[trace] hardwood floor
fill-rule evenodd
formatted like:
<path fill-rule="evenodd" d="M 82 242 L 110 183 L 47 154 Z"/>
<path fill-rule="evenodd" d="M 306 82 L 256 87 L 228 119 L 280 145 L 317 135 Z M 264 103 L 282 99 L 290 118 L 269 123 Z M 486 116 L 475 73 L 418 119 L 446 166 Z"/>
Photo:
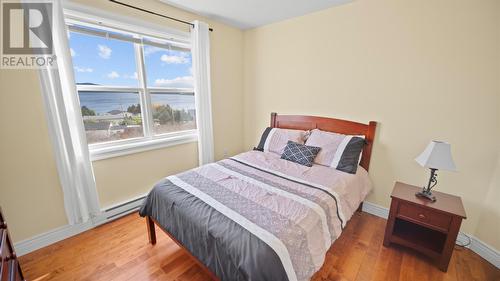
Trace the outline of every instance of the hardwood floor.
<path fill-rule="evenodd" d="M 28 281 L 56 280 L 174 280 L 178 281 L 189 280 L 210 280 L 209 276 L 172 241 L 161 230 L 157 229 L 157 245 L 149 246 L 144 219 L 135 213 L 21 257 L 20 261 Z M 327 254 L 325 264 L 312 280 L 338 280 L 345 281 L 382 280 L 386 281 L 399 280 L 436 280 L 440 281 L 459 280 L 500 280 L 500 270 L 495 267 L 468 249 L 455 248 L 447 273 L 440 272 L 427 258 L 409 250 L 393 246 L 386 248 L 382 245 L 386 220 L 364 213 L 356 213 L 341 236 L 334 244 Z"/>

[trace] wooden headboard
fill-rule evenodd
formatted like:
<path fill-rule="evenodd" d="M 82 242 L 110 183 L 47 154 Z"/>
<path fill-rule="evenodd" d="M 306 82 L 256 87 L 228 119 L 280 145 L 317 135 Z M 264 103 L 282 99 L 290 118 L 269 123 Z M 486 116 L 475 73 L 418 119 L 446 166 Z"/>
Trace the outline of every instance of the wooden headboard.
<path fill-rule="evenodd" d="M 359 164 L 368 171 L 370 162 L 372 148 L 375 135 L 376 125 L 376 121 L 371 121 L 367 124 L 338 119 L 322 117 L 297 115 L 279 115 L 276 113 L 271 113 L 271 127 L 275 128 L 279 128 L 303 130 L 310 130 L 315 129 L 349 135 L 364 135 L 367 143 L 363 149 L 362 158 Z"/>

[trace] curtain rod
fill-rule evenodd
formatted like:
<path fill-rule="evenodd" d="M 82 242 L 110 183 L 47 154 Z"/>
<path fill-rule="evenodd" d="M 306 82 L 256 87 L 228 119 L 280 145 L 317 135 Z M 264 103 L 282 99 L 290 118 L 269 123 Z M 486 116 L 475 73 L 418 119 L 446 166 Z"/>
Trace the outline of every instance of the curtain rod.
<path fill-rule="evenodd" d="M 175 18 L 168 16 L 164 15 L 151 11 L 138 7 L 128 4 L 114 0 L 109 0 L 110 2 L 124 6 L 141 11 L 148 13 L 165 18 L 182 23 L 194 27 L 194 24 L 186 21 Z M 213 29 L 209 27 L 209 31 L 213 31 Z"/>

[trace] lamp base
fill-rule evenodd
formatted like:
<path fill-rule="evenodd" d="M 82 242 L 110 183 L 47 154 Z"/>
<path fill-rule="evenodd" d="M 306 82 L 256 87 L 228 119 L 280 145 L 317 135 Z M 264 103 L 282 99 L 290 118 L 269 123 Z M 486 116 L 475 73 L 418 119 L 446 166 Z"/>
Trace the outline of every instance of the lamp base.
<path fill-rule="evenodd" d="M 414 194 L 417 195 L 415 196 L 429 200 L 433 202 L 437 201 L 436 200 L 435 196 L 433 196 L 431 192 L 421 191 Z"/>

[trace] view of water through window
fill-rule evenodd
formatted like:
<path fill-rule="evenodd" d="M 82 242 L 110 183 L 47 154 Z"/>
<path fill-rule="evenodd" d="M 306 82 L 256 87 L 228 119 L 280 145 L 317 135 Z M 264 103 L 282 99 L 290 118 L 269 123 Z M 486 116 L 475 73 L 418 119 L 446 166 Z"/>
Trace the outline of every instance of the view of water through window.
<path fill-rule="evenodd" d="M 84 26 L 73 29 L 68 35 L 72 59 L 82 115 L 88 143 L 93 144 L 133 138 L 145 137 L 144 118 L 148 118 L 153 136 L 173 132 L 196 129 L 195 100 L 193 90 L 192 63 L 191 53 L 188 49 L 174 48 L 151 41 L 147 44 L 127 39 L 134 36 L 118 34 L 119 39 L 115 36 L 102 36 L 107 32 L 94 29 L 80 33 Z M 145 73 L 147 78 L 145 88 L 139 87 L 140 73 Z M 152 117 L 144 116 L 142 110 L 145 106 L 151 109 Z M 150 104 L 142 104 L 146 101 L 140 97 L 141 93 L 149 94 Z M 142 48 L 143 58 L 138 60 L 139 56 L 134 44 Z M 155 90 L 147 90 L 152 86 Z M 174 89 L 184 89 L 178 92 Z M 128 89 L 122 92 L 123 87 Z M 142 67 L 142 71 L 137 70 Z"/>

